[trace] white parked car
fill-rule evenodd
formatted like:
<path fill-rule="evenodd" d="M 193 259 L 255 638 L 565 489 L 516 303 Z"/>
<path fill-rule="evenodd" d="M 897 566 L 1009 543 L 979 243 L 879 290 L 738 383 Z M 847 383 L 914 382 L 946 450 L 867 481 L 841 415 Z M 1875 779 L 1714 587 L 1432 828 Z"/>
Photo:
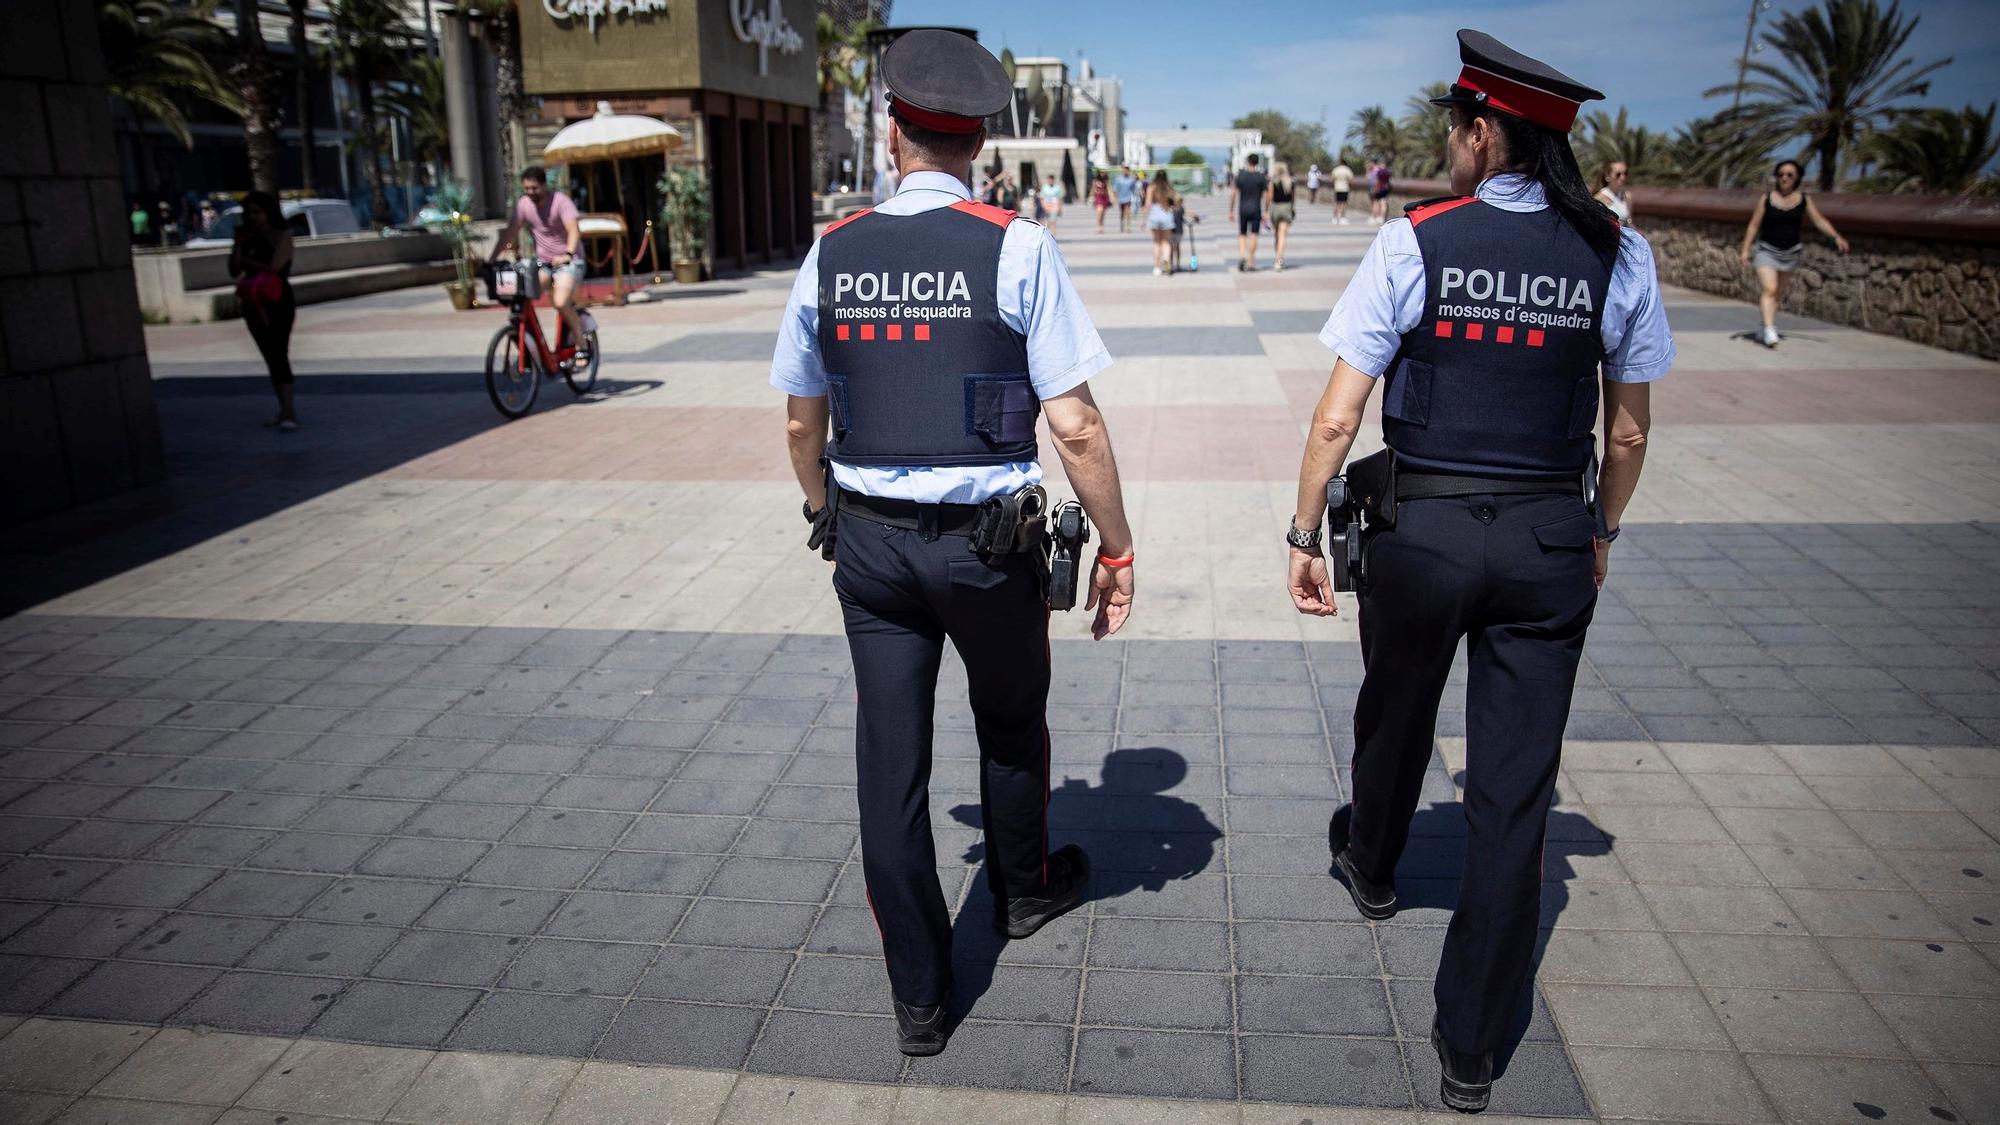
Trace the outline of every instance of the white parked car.
<path fill-rule="evenodd" d="M 281 201 L 281 207 L 286 223 L 295 238 L 359 232 L 361 228 L 354 215 L 352 207 L 344 200 L 307 199 Z M 237 225 L 241 220 L 242 207 L 238 204 L 223 212 L 208 232 L 185 243 L 190 248 L 227 247 L 232 245 Z"/>

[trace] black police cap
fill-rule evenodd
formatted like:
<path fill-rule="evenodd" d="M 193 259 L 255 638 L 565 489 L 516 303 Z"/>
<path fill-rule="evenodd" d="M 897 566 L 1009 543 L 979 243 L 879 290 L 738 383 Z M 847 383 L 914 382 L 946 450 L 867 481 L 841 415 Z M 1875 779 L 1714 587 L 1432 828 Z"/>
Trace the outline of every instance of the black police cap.
<path fill-rule="evenodd" d="M 1482 105 L 1564 133 L 1570 130 L 1582 101 L 1603 99 L 1605 94 L 1580 83 L 1548 65 L 1508 47 L 1487 33 L 1462 28 L 1457 34 L 1463 71 L 1446 95 L 1432 100 L 1437 105 Z"/>
<path fill-rule="evenodd" d="M 945 133 L 968 134 L 979 130 L 985 118 L 1007 107 L 1012 97 L 1013 85 L 997 59 L 974 39 L 957 32 L 939 29 L 918 29 L 898 37 L 884 53 L 881 63 L 883 79 L 890 95 L 890 112 L 912 124 Z"/>

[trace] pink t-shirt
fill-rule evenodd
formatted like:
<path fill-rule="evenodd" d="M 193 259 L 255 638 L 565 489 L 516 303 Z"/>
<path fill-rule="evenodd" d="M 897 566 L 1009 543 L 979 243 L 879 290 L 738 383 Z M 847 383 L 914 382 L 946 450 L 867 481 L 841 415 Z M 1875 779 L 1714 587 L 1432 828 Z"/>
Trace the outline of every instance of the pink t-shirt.
<path fill-rule="evenodd" d="M 516 217 L 532 234 L 536 257 L 545 262 L 551 262 L 570 255 L 565 220 L 578 218 L 578 210 L 565 192 L 555 191 L 547 194 L 544 203 L 539 207 L 524 194 L 516 203 Z"/>

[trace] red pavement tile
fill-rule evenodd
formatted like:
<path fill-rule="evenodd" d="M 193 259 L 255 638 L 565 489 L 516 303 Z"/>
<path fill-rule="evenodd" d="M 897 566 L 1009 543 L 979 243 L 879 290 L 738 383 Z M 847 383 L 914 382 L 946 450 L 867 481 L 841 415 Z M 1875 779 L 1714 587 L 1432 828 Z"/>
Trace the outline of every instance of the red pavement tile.
<path fill-rule="evenodd" d="M 2000 421 L 2000 378 L 1987 369 L 1941 369 L 1675 370 L 1651 395 L 1654 421 L 1669 424 L 1914 424 L 1987 423 Z"/>
<path fill-rule="evenodd" d="M 626 409 L 573 409 L 534 415 L 397 466 L 384 475 L 394 477 L 476 480 L 785 480 L 791 475 L 783 450 L 783 405 L 767 407 L 702 407 Z"/>

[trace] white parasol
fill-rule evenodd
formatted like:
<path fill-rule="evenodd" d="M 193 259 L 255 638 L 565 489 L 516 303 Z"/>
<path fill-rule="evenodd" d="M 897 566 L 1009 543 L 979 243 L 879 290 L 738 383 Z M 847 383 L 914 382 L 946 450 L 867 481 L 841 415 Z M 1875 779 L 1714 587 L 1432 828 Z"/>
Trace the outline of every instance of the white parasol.
<path fill-rule="evenodd" d="M 619 195 L 620 209 L 623 210 L 622 181 L 615 166 L 621 158 L 669 152 L 682 147 L 683 135 L 669 123 L 650 117 L 615 113 L 608 101 L 599 101 L 594 117 L 568 125 L 560 130 L 544 149 L 545 163 L 566 165 L 610 159 L 614 164 L 613 176 Z"/>

